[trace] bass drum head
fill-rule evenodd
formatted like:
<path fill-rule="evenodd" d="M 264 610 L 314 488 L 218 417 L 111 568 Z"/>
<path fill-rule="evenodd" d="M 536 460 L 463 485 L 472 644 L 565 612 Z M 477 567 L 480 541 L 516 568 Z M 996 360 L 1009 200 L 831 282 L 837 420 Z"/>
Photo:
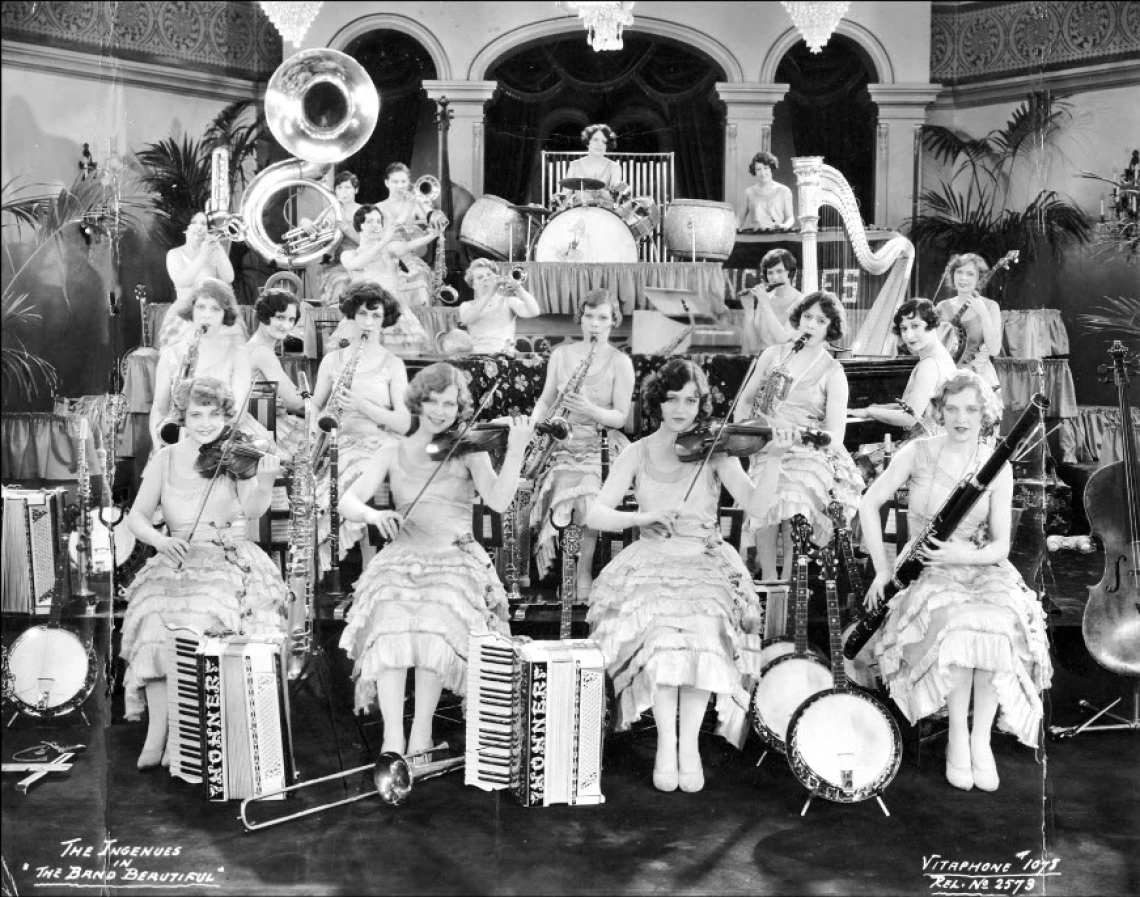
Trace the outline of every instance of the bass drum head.
<path fill-rule="evenodd" d="M 551 218 L 539 237 L 535 249 L 534 260 L 538 262 L 635 263 L 638 259 L 636 242 L 627 225 L 612 211 L 598 207 L 568 209 Z"/>
<path fill-rule="evenodd" d="M 753 693 L 753 725 L 758 734 L 771 749 L 784 752 L 789 722 L 799 706 L 811 696 L 832 686 L 832 674 L 828 666 L 813 656 L 801 656 L 788 654 L 778 658 L 763 669 L 760 680 Z"/>
<path fill-rule="evenodd" d="M 883 705 L 872 696 L 859 690 L 831 689 L 809 698 L 793 715 L 788 731 L 787 756 L 793 772 L 807 789 L 833 802 L 852 803 L 872 798 L 885 789 L 897 774 L 901 761 L 901 738 L 897 724 Z"/>
<path fill-rule="evenodd" d="M 64 712 L 85 700 L 94 684 L 95 664 L 90 662 L 88 649 L 73 631 L 52 626 L 33 626 L 18 637 L 9 650 L 6 659 L 12 700 L 28 714 L 49 716 Z"/>

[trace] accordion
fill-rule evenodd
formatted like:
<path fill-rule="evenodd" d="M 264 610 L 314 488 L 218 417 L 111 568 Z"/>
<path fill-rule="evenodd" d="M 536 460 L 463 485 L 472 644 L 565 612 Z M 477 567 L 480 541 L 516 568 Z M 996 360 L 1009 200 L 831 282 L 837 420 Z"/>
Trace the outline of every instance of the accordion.
<path fill-rule="evenodd" d="M 235 636 L 209 637 L 174 631 L 169 638 L 168 689 L 169 728 L 168 745 L 171 774 L 195 784 L 203 784 L 208 801 L 241 799 L 279 790 L 294 783 L 294 770 L 286 673 L 286 641 L 284 636 L 242 637 Z"/>
<path fill-rule="evenodd" d="M 51 612 L 53 601 L 58 599 L 61 604 L 70 599 L 70 566 L 67 560 L 63 517 L 67 492 L 65 488 L 47 489 L 6 488 L 2 492 L 3 517 L 2 534 L 2 594 L 0 600 L 3 612 L 46 614 Z"/>
<path fill-rule="evenodd" d="M 524 641 L 493 633 L 470 636 L 467 697 L 465 783 L 488 791 L 509 788 L 522 806 L 589 805 L 604 803 L 600 782 L 606 698 L 604 657 L 592 640 Z"/>

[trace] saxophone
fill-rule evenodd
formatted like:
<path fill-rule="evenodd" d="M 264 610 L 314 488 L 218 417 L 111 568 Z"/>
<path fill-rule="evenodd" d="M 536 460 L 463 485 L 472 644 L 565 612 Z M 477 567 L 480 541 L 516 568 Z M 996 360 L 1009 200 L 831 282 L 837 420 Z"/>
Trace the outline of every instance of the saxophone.
<path fill-rule="evenodd" d="M 89 437 L 89 424 L 87 418 L 81 418 L 80 425 L 77 466 L 77 504 L 76 527 L 72 555 L 77 567 L 78 581 L 74 594 L 91 600 L 95 594 L 89 585 L 91 545 L 91 522 L 90 518 L 91 498 L 91 483 L 86 450 L 86 443 Z"/>
<path fill-rule="evenodd" d="M 566 410 L 566 399 L 571 395 L 579 392 L 591 365 L 597 349 L 597 337 L 592 335 L 588 353 L 575 370 L 556 398 L 545 420 L 555 426 L 559 433 L 537 433 L 528 446 L 523 460 L 522 477 L 533 482 L 544 472 L 558 443 L 568 438 L 571 432 L 569 426 L 565 421 Z M 559 434 L 565 432 L 565 437 Z"/>
<path fill-rule="evenodd" d="M 323 413 L 318 420 L 318 425 L 322 432 L 312 456 L 314 469 L 319 465 L 323 466 L 327 457 L 332 431 L 339 429 L 345 397 L 351 388 L 358 365 L 371 331 L 364 330 L 352 354 L 335 381 Z M 341 345 L 342 350 L 348 345 L 348 340 L 342 340 Z"/>
<path fill-rule="evenodd" d="M 202 325 L 192 333 L 184 360 L 178 376 L 175 380 L 171 392 L 171 403 L 173 406 L 173 398 L 180 386 L 195 375 L 197 369 L 202 337 L 208 329 L 206 325 Z M 181 424 L 175 417 L 168 415 L 159 428 L 159 438 L 164 445 L 171 445 L 178 442 L 181 428 Z"/>
<path fill-rule="evenodd" d="M 314 603 L 316 526 L 316 476 L 312 467 L 303 463 L 294 464 L 291 485 L 288 560 L 288 588 L 290 596 L 287 633 L 289 638 L 288 679 L 294 681 L 304 677 L 305 662 L 312 648 L 312 635 Z M 305 405 L 305 424 L 296 454 L 298 458 L 310 457 L 312 452 L 311 405 L 307 376 L 302 372 L 300 376 L 300 389 Z"/>

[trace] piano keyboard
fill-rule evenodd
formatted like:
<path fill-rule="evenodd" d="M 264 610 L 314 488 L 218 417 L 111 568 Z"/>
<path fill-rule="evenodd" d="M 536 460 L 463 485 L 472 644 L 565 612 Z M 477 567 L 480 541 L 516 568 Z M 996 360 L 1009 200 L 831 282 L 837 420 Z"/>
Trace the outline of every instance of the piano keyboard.
<path fill-rule="evenodd" d="M 198 635 L 188 630 L 171 631 L 167 640 L 168 723 L 169 727 L 167 747 L 171 774 L 193 784 L 200 784 L 203 780 L 203 761 L 201 736 L 203 725 L 199 692 L 197 653 L 200 639 Z"/>

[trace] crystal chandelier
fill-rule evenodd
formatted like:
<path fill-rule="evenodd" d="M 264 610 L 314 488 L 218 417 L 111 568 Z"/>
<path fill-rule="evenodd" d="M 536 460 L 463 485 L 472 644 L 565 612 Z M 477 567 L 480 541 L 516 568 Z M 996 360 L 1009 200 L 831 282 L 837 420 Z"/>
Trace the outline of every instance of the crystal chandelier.
<path fill-rule="evenodd" d="M 811 52 L 818 54 L 827 43 L 831 35 L 850 6 L 850 2 L 793 2 L 782 0 L 782 4 L 789 14 L 795 27 L 799 30 Z"/>
<path fill-rule="evenodd" d="M 634 17 L 631 11 L 635 2 L 572 2 L 567 1 L 560 4 L 567 12 L 577 13 L 583 21 L 588 33 L 588 42 L 595 51 L 612 50 L 619 50 L 623 48 L 622 32 L 624 27 L 633 25 Z"/>
<path fill-rule="evenodd" d="M 291 2 L 268 2 L 268 0 L 261 0 L 260 5 L 272 23 L 283 37 L 291 42 L 294 48 L 300 48 L 305 35 L 318 14 L 323 4 L 322 0 L 291 0 Z"/>

